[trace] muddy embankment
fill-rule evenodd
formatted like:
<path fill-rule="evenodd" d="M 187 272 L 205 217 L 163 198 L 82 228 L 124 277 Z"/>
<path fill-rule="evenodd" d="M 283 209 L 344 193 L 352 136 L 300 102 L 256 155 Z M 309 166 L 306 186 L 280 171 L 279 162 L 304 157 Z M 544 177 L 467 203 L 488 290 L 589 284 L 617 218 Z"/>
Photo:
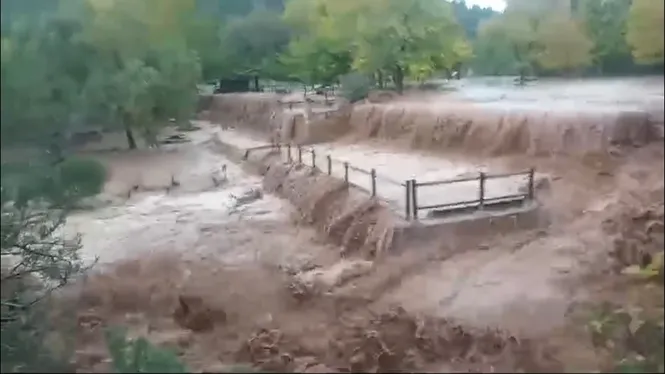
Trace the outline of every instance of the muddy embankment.
<path fill-rule="evenodd" d="M 330 141 L 345 135 L 354 140 L 377 138 L 391 141 L 415 149 L 459 152 L 474 156 L 530 155 L 535 156 L 598 154 L 612 154 L 617 148 L 640 146 L 663 138 L 662 108 L 650 110 L 625 109 L 588 106 L 580 109 L 505 108 L 464 102 L 431 101 L 425 102 L 406 101 L 387 103 L 363 103 L 332 111 L 318 113 L 309 106 L 299 109 L 289 109 L 289 104 L 281 103 L 280 95 L 256 94 L 226 94 L 207 98 L 210 106 L 204 113 L 214 123 L 260 131 L 275 141 L 303 144 Z"/>
<path fill-rule="evenodd" d="M 349 119 L 354 139 L 377 138 L 399 141 L 412 148 L 432 150 L 458 151 L 479 156 L 493 156 L 515 154 L 538 155 L 575 154 L 609 152 L 615 147 L 643 145 L 658 138 L 657 127 L 647 112 L 633 111 L 607 111 L 593 110 L 583 111 L 510 110 L 466 103 L 446 104 L 397 103 L 393 104 L 364 104 L 355 107 Z"/>
<path fill-rule="evenodd" d="M 274 193 L 286 199 L 295 207 L 297 214 L 296 221 L 312 225 L 334 243 L 344 249 L 342 255 L 355 253 L 368 258 L 372 258 L 394 247 L 401 231 L 404 223 L 394 212 L 378 199 L 371 198 L 364 192 L 349 186 L 341 180 L 313 170 L 305 166 L 286 163 L 282 161 L 279 152 L 270 149 L 248 152 L 229 144 L 216 141 L 219 150 L 235 161 L 244 161 L 243 166 L 253 172 L 263 176 L 263 186 L 266 192 Z"/>
<path fill-rule="evenodd" d="M 284 95 L 260 93 L 245 93 L 243 94 L 224 94 L 205 96 L 201 96 L 199 102 L 199 119 L 204 120 L 227 127 L 242 129 L 263 135 L 272 142 L 299 144 L 308 144 L 331 141 L 349 132 L 348 118 L 352 107 L 343 105 L 335 109 L 311 102 L 293 101 Z"/>

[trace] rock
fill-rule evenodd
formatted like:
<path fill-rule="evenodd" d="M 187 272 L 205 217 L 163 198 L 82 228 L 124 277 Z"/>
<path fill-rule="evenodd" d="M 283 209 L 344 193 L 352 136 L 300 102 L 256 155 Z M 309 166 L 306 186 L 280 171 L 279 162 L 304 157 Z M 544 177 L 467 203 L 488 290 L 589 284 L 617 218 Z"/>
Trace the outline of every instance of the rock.
<path fill-rule="evenodd" d="M 321 269 L 321 268 L 308 271 L 296 275 L 297 280 L 304 284 L 310 285 L 319 290 L 327 290 L 344 284 L 352 279 L 366 274 L 370 272 L 373 266 L 373 262 L 364 260 L 342 260 L 327 268 Z"/>
<path fill-rule="evenodd" d="M 186 295 L 180 295 L 178 299 L 179 303 L 173 314 L 174 321 L 182 327 L 197 332 L 202 332 L 212 330 L 217 323 L 225 323 L 227 319 L 226 313 L 222 310 L 216 309 L 212 309 L 205 305 L 204 301 L 200 296 Z"/>

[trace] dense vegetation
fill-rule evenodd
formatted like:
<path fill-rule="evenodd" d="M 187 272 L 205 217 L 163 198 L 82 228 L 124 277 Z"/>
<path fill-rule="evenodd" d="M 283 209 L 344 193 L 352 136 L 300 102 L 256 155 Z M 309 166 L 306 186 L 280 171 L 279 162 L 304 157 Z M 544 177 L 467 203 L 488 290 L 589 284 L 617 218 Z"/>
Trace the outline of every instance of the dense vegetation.
<path fill-rule="evenodd" d="M 475 55 L 474 66 L 480 74 L 519 74 L 524 70 L 541 74 L 564 75 L 583 72 L 597 74 L 625 74 L 663 71 L 663 2 L 646 0 L 531 0 L 508 0 L 505 12 L 484 22 L 479 26 L 478 37 L 474 45 Z"/>

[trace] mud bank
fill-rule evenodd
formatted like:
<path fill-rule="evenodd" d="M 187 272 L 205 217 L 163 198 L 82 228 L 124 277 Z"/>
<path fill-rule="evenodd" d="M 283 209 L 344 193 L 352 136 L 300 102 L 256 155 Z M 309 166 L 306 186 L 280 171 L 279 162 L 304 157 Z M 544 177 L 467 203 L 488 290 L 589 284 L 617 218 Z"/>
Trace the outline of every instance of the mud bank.
<path fill-rule="evenodd" d="M 394 248 L 398 235 L 406 223 L 393 212 L 385 203 L 369 196 L 363 191 L 349 186 L 339 179 L 315 171 L 303 166 L 282 163 L 279 153 L 268 150 L 258 150 L 248 153 L 244 150 L 216 138 L 215 143 L 218 150 L 234 161 L 244 161 L 243 168 L 263 176 L 263 187 L 266 192 L 274 193 L 288 200 L 297 212 L 296 221 L 312 225 L 335 244 L 343 248 L 343 254 L 360 253 L 366 257 L 373 257 Z"/>
<path fill-rule="evenodd" d="M 351 107 L 346 105 L 341 108 L 321 107 L 317 108 L 315 104 L 307 102 L 291 103 L 285 102 L 288 98 L 277 94 L 248 93 L 244 94 L 221 94 L 209 96 L 200 96 L 199 101 L 199 119 L 206 120 L 226 128 L 235 128 L 256 133 L 273 142 L 300 144 L 309 144 L 334 140 L 348 132 L 350 128 L 348 120 Z"/>
<path fill-rule="evenodd" d="M 312 170 L 307 167 L 283 163 L 277 153 L 266 151 L 250 153 L 248 161 L 256 166 L 256 170 L 263 175 L 263 186 L 266 191 L 276 193 L 291 202 L 299 214 L 298 221 L 313 225 L 333 242 L 342 247 L 345 253 L 360 253 L 370 258 L 393 248 L 396 233 L 404 224 L 389 207 L 377 199 L 369 197 L 365 192 L 350 187 L 341 180 Z"/>
<path fill-rule="evenodd" d="M 201 113 L 199 118 L 205 120 L 227 127 L 234 127 L 256 132 L 263 134 L 268 138 L 277 135 L 276 131 L 281 120 L 282 110 L 280 102 L 281 95 L 265 93 L 239 93 L 235 94 L 217 94 L 208 99 L 200 99 L 204 102 L 209 99 L 208 104 L 202 104 L 202 106 L 207 106 L 207 110 Z"/>
<path fill-rule="evenodd" d="M 413 148 L 433 150 L 459 151 L 470 154 L 488 156 L 515 154 L 540 155 L 595 153 L 606 153 L 618 146 L 637 146 L 645 144 L 659 137 L 648 113 L 636 110 L 614 111 L 591 107 L 586 110 L 563 109 L 554 111 L 534 109 L 510 109 L 459 102 L 461 103 L 426 103 L 363 104 L 355 107 L 349 119 L 354 139 L 379 138 L 400 141 Z"/>
<path fill-rule="evenodd" d="M 366 103 L 353 106 L 348 105 L 326 108 L 317 108 L 309 102 L 286 104 L 283 96 L 277 94 L 248 93 L 244 94 L 224 94 L 200 98 L 201 118 L 223 126 L 256 132 L 273 142 L 305 144 L 333 141 L 349 133 L 354 140 L 377 138 L 399 142 L 411 148 L 438 151 L 457 151 L 476 156 L 494 156 L 516 154 L 543 156 L 570 154 L 610 153 L 617 147 L 641 146 L 663 137 L 662 110 L 637 106 L 611 106 L 589 105 L 581 107 L 555 105 L 547 109 L 535 106 L 505 106 L 446 100 L 433 101 L 429 100 L 410 101 L 406 99 L 390 103 Z"/>

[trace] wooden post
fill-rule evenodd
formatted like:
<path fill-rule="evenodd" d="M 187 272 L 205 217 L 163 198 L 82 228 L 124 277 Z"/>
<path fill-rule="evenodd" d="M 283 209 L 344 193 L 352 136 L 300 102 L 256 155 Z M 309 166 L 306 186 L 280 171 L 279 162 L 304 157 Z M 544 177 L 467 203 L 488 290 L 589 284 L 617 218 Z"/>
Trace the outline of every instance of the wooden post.
<path fill-rule="evenodd" d="M 291 145 L 289 142 L 287 145 L 287 150 L 288 154 L 287 156 L 287 160 L 290 164 L 292 162 Z"/>
<path fill-rule="evenodd" d="M 327 171 L 328 175 L 331 175 L 332 173 L 332 160 L 330 155 L 327 155 Z"/>
<path fill-rule="evenodd" d="M 482 210 L 484 207 L 485 191 L 485 187 L 486 175 L 484 172 L 480 172 L 479 175 L 479 203 L 478 208 Z"/>
<path fill-rule="evenodd" d="M 375 197 L 376 195 L 376 171 L 373 167 L 370 172 L 371 182 L 371 191 L 372 197 Z"/>
<path fill-rule="evenodd" d="M 301 164 L 302 164 L 302 149 L 299 145 L 298 147 L 298 163 Z"/>
<path fill-rule="evenodd" d="M 348 162 L 344 162 L 344 179 L 347 184 L 349 181 L 348 174 L 349 166 Z"/>
<path fill-rule="evenodd" d="M 316 168 L 316 157 L 315 150 L 313 149 L 311 149 L 312 164 L 312 168 Z"/>
<path fill-rule="evenodd" d="M 534 199 L 535 195 L 534 186 L 534 182 L 535 170 L 536 169 L 532 168 L 529 170 L 528 179 L 528 197 L 530 200 Z"/>
<path fill-rule="evenodd" d="M 410 180 L 406 180 L 404 185 L 405 187 L 405 216 L 407 220 L 411 220 L 411 182 Z"/>
<path fill-rule="evenodd" d="M 413 218 L 418 221 L 418 212 L 417 191 L 417 183 L 415 179 L 411 179 L 411 190 L 412 204 Z"/>

